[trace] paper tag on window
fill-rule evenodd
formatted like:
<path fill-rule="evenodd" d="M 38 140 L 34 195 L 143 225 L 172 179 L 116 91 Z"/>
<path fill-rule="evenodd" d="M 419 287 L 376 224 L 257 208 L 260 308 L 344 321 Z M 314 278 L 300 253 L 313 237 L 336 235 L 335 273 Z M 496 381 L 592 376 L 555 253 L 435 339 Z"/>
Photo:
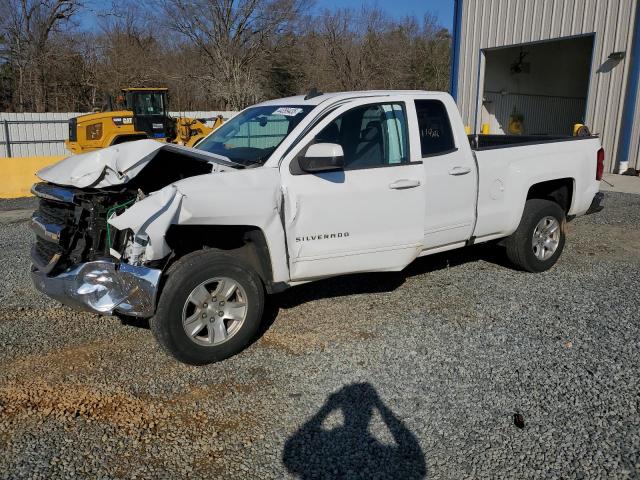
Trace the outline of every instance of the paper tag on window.
<path fill-rule="evenodd" d="M 303 111 L 303 109 L 299 108 L 284 107 L 280 107 L 271 114 L 274 115 L 293 116 L 297 115 Z"/>

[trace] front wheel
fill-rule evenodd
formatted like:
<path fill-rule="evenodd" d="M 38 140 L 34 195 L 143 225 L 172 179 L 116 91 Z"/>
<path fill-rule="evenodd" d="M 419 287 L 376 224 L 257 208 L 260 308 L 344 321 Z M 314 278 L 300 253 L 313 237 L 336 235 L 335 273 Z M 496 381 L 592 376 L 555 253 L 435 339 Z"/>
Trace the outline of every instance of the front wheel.
<path fill-rule="evenodd" d="M 516 231 L 506 239 L 506 245 L 507 255 L 510 261 L 517 266 L 529 272 L 541 272 L 550 269 L 557 261 L 564 247 L 565 241 L 566 219 L 564 210 L 555 202 L 541 199 L 531 199 L 526 202 L 520 223 Z"/>
<path fill-rule="evenodd" d="M 208 364 L 228 358 L 244 349 L 256 333 L 260 324 L 264 306 L 264 290 L 260 278 L 252 268 L 235 257 L 216 250 L 202 250 L 188 255 L 177 261 L 170 270 L 158 304 L 156 314 L 151 321 L 151 328 L 158 342 L 171 355 L 182 362 L 194 365 Z"/>

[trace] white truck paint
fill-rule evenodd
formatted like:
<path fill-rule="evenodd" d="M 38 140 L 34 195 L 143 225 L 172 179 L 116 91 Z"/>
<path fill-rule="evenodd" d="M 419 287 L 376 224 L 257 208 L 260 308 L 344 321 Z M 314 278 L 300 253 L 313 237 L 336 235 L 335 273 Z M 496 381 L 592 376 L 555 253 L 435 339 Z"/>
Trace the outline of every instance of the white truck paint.
<path fill-rule="evenodd" d="M 197 150 L 144 140 L 72 157 L 37 174 L 55 189 L 90 187 L 97 190 L 131 183 L 162 149 L 211 164 L 211 172 L 173 181 L 155 192 L 145 192 L 120 213 L 105 220 L 115 229 L 132 232 L 125 250 L 114 253 L 114 262 L 142 267 L 158 264 L 172 257 L 172 247 L 165 238 L 171 226 L 248 226 L 260 230 L 266 248 L 258 251 L 270 271 L 261 271 L 268 292 L 294 284 L 347 273 L 400 270 L 420 256 L 511 236 L 519 227 L 528 198 L 548 198 L 560 203 L 569 218 L 601 208 L 598 191 L 602 152 L 598 138 L 467 137 L 453 98 L 444 93 L 416 91 L 366 91 L 271 100 L 244 110 L 205 140 Z M 279 138 L 267 147 L 237 146 L 238 138 L 251 137 L 251 127 L 279 129 L 285 122 L 289 129 L 278 134 L 256 136 Z M 40 275 L 35 283 L 46 293 L 51 276 Z M 132 310 L 126 312 L 148 317 L 153 312 Z M 246 162 L 238 152 L 254 155 L 252 162 Z M 46 199 L 45 186 L 35 193 Z M 245 127 L 243 117 L 255 122 Z M 261 151 L 268 153 L 256 161 Z"/>
<path fill-rule="evenodd" d="M 189 178 L 168 186 L 134 205 L 110 223 L 118 229 L 131 228 L 137 233 L 149 235 L 146 260 L 156 260 L 168 254 L 163 235 L 171 223 L 213 225 L 255 225 L 262 230 L 269 246 L 275 282 L 296 282 L 353 272 L 401 270 L 418 256 L 464 246 L 471 237 L 478 243 L 510 235 L 517 228 L 529 188 L 536 183 L 563 178 L 571 179 L 574 187 L 569 215 L 580 215 L 586 212 L 600 187 L 595 175 L 595 157 L 600 145 L 596 138 L 577 141 L 544 143 L 475 152 L 475 158 L 454 102 L 447 93 L 402 92 L 360 92 L 325 95 L 306 101 L 301 97 L 274 100 L 258 105 L 318 105 L 311 114 L 286 137 L 262 168 L 237 170 L 228 167 L 208 175 Z M 295 176 L 289 172 L 289 165 L 316 134 L 344 112 L 363 104 L 406 102 L 412 165 Z M 72 157 L 37 173 L 42 179 L 60 185 L 102 187 L 127 182 L 149 162 L 156 150 L 163 148 L 187 149 L 146 139 Z M 437 99 L 445 105 L 453 129 L 456 151 L 422 159 L 418 126 L 411 102 L 416 99 Z M 403 179 L 420 182 L 415 188 L 395 189 L 388 186 Z M 338 232 L 349 235 L 315 241 L 295 240 Z M 280 194 L 285 199 L 285 230 L 279 222 Z M 319 122 L 323 104 L 341 105 Z M 153 212 L 167 209 L 172 210 L 149 222 Z M 289 266 L 284 249 L 283 235 L 287 236 Z M 297 136 L 313 123 L 313 127 L 301 140 Z M 204 151 L 215 162 L 221 158 Z M 97 182 L 104 169 L 109 173 Z"/>

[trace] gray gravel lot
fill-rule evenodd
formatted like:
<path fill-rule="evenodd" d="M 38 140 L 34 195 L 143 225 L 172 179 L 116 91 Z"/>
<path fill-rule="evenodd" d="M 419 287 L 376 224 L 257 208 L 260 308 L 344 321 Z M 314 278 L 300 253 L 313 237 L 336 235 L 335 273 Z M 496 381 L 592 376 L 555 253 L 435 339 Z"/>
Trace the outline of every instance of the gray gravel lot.
<path fill-rule="evenodd" d="M 566 251 L 555 269 L 538 275 L 510 270 L 498 249 L 482 246 L 421 259 L 401 274 L 357 275 L 294 288 L 274 298 L 270 310 L 271 326 L 246 352 L 222 363 L 206 367 L 187 367 L 165 357 L 144 325 L 123 325 L 116 319 L 75 312 L 52 302 L 32 289 L 28 275 L 30 234 L 27 221 L 31 200 L 0 204 L 0 478 L 182 478 L 438 478 L 640 478 L 640 196 L 609 193 L 605 212 L 571 222 Z M 523 429 L 513 424 L 516 412 L 524 417 Z"/>

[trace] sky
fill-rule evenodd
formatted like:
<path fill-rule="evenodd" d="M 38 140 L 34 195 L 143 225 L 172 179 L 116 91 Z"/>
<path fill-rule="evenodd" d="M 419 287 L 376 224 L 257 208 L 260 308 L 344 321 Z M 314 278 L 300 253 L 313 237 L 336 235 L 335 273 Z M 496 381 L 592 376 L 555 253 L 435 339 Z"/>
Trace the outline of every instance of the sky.
<path fill-rule="evenodd" d="M 332 10 L 336 8 L 351 8 L 359 10 L 363 7 L 377 7 L 397 19 L 407 16 L 414 16 L 421 19 L 427 13 L 435 15 L 443 27 L 452 30 L 454 0 L 316 0 L 315 5 L 315 10 L 321 10 L 325 8 Z"/>
<path fill-rule="evenodd" d="M 359 10 L 369 7 L 376 7 L 387 13 L 396 20 L 408 16 L 413 16 L 419 19 L 428 13 L 436 16 L 443 27 L 452 30 L 453 18 L 453 6 L 454 0 L 316 0 L 313 9 L 318 13 L 326 8 L 331 10 L 339 8 L 349 8 Z M 110 2 L 102 0 L 85 0 L 84 5 L 89 8 L 79 17 L 81 26 L 89 30 L 96 28 L 96 20 L 95 13 L 108 9 Z"/>

